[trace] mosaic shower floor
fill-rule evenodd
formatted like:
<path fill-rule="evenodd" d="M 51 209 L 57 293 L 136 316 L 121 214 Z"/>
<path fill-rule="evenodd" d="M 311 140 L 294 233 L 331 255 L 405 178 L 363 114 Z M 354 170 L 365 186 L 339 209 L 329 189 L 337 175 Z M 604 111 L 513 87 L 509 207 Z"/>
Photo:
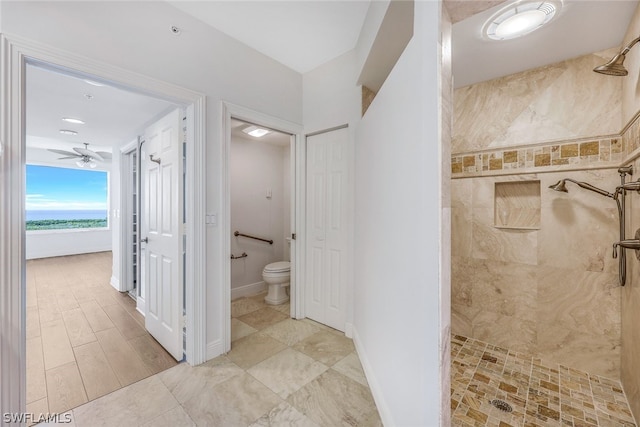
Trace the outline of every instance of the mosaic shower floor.
<path fill-rule="evenodd" d="M 553 367 L 543 365 L 540 359 L 458 335 L 453 335 L 451 343 L 452 374 L 451 394 L 452 426 L 532 427 L 563 426 L 636 426 L 624 393 L 619 381 L 594 375 L 561 365 Z M 496 399 L 507 403 L 513 411 L 506 412 L 491 404 Z"/>

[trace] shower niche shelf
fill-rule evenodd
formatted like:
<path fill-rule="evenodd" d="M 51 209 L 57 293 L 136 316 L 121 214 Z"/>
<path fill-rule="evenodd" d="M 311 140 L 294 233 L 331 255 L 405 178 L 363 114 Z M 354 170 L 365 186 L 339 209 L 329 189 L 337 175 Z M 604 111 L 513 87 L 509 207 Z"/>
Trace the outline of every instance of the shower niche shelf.
<path fill-rule="evenodd" d="M 502 229 L 536 230 L 540 228 L 541 205 L 540 192 L 540 180 L 532 180 L 530 181 L 521 181 L 495 182 L 494 201 L 494 227 Z"/>

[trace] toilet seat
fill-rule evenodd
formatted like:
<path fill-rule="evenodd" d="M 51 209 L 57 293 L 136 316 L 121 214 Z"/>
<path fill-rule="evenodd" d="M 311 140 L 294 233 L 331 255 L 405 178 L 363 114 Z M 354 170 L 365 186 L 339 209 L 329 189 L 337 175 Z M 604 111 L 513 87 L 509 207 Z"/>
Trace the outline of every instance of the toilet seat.
<path fill-rule="evenodd" d="M 290 262 L 288 261 L 279 261 L 281 262 L 277 262 L 271 263 L 264 267 L 263 273 L 281 273 L 290 272 Z"/>

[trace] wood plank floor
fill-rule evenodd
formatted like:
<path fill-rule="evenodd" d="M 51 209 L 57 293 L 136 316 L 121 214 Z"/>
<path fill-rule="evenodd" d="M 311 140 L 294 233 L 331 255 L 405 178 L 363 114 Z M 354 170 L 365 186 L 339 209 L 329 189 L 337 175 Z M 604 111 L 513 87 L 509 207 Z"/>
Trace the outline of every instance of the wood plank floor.
<path fill-rule="evenodd" d="M 32 260 L 27 261 L 27 413 L 61 413 L 174 366 L 178 363 L 158 344 L 144 328 L 144 318 L 135 310 L 136 302 L 126 294 L 118 292 L 109 284 L 112 262 L 112 252 L 88 254 Z"/>

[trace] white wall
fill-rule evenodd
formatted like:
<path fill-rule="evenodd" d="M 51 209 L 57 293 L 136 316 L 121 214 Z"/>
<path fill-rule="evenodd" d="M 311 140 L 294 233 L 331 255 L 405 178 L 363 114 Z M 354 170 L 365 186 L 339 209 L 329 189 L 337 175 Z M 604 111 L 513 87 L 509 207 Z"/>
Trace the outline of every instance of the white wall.
<path fill-rule="evenodd" d="M 444 232 L 440 220 L 442 214 L 439 123 L 440 85 L 437 55 L 440 32 L 440 2 L 415 2 L 414 36 L 387 79 L 357 129 L 356 149 L 355 252 L 355 303 L 354 336 L 384 423 L 396 426 L 437 426 L 440 422 L 441 388 L 439 370 L 439 342 L 442 328 L 439 305 L 441 280 L 440 251 Z"/>
<path fill-rule="evenodd" d="M 26 233 L 26 259 L 33 259 L 90 253 L 96 252 L 111 251 L 112 246 L 111 241 L 111 229 L 99 230 L 72 230 L 30 231 Z"/>
<path fill-rule="evenodd" d="M 222 144 L 219 130 L 222 122 L 221 101 L 224 100 L 296 123 L 302 122 L 302 78 L 299 74 L 178 10 L 166 2 L 112 2 L 108 1 L 74 2 L 4 2 L 0 22 L 3 32 L 19 36 L 82 55 L 190 89 L 207 95 L 207 167 L 206 212 L 221 214 L 222 176 Z M 219 227 L 208 227 L 206 236 L 207 254 L 207 335 L 209 358 L 223 351 L 223 286 L 221 262 L 228 262 L 228 254 L 221 254 L 222 238 Z M 174 24 L 183 30 L 180 36 L 173 35 L 168 28 Z M 225 219 L 219 216 L 219 223 Z"/>
<path fill-rule="evenodd" d="M 289 183 L 285 184 L 284 175 L 290 164 L 284 162 L 285 152 L 289 152 L 289 147 L 281 147 L 254 140 L 234 136 L 231 141 L 230 158 L 231 210 L 231 253 L 237 256 L 246 251 L 248 257 L 231 261 L 231 278 L 232 298 L 259 292 L 263 289 L 262 270 L 269 263 L 285 260 L 284 256 L 286 244 L 284 218 L 288 216 L 290 205 L 285 203 L 285 191 L 288 191 Z M 273 240 L 273 245 L 244 237 L 232 235 L 237 230 L 242 233 Z M 271 191 L 271 198 L 266 197 L 267 191 Z"/>
<path fill-rule="evenodd" d="M 365 32 L 377 31 L 384 12 L 377 1 L 364 26 L 359 45 L 356 49 L 304 75 L 304 125 L 307 133 L 346 123 L 350 125 L 352 145 L 355 139 L 355 152 L 350 153 L 355 165 L 355 201 L 351 208 L 355 218 L 354 276 L 355 288 L 348 291 L 354 312 L 349 315 L 357 348 L 384 424 L 396 426 L 437 426 L 448 414 L 448 389 L 440 384 L 448 382 L 448 366 L 439 367 L 449 334 L 448 257 L 445 240 L 451 229 L 447 227 L 447 204 L 440 201 L 448 190 L 441 188 L 447 181 L 445 155 L 441 151 L 450 143 L 440 139 L 440 87 L 438 71 L 440 15 L 438 2 L 416 2 L 415 35 L 363 119 L 360 119 L 361 98 L 357 80 L 375 36 Z"/>
<path fill-rule="evenodd" d="M 356 51 L 351 51 L 303 75 L 303 87 L 304 97 L 303 104 L 305 133 L 311 133 L 349 124 L 349 146 L 346 151 L 348 158 L 349 169 L 348 176 L 349 193 L 353 195 L 354 171 L 354 150 L 355 130 L 360 117 L 361 88 L 357 85 L 356 60 Z M 347 336 L 352 337 L 353 313 L 354 300 L 353 293 L 353 259 L 354 243 L 351 236 L 348 241 L 347 280 L 349 287 L 347 291 L 347 307 L 345 331 Z M 354 199 L 350 198 L 348 202 L 348 228 L 353 231 L 354 211 Z"/>

